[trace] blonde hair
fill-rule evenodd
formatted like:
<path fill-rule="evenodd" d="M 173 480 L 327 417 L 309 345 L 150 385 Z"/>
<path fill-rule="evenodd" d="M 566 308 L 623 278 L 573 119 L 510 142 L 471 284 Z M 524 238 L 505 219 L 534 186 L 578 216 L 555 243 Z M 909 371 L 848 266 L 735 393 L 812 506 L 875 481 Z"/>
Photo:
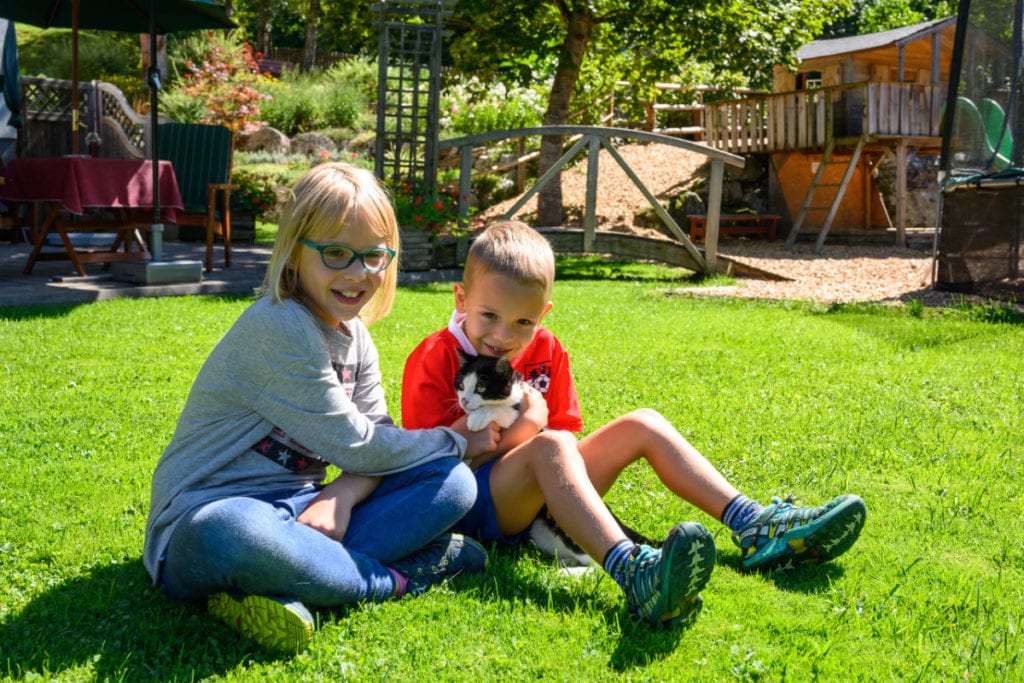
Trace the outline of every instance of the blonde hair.
<path fill-rule="evenodd" d="M 385 189 L 370 171 L 343 163 L 327 163 L 316 166 L 300 178 L 281 210 L 278 233 L 260 294 L 269 295 L 276 304 L 287 298 L 297 298 L 302 294 L 297 267 L 302 238 L 317 242 L 339 234 L 349 225 L 358 224 L 368 229 L 396 252 L 396 260 L 385 271 L 382 285 L 360 313 L 359 318 L 368 324 L 383 317 L 391 310 L 397 283 L 399 240 L 399 232 L 393 207 Z"/>
<path fill-rule="evenodd" d="M 555 263 L 553 251 L 547 239 L 534 229 L 519 221 L 500 221 L 492 224 L 473 242 L 468 252 L 464 272 L 464 285 L 468 290 L 472 285 L 472 279 L 478 271 L 499 273 L 521 284 L 540 286 L 544 291 L 546 297 L 550 295 L 555 276 Z"/>

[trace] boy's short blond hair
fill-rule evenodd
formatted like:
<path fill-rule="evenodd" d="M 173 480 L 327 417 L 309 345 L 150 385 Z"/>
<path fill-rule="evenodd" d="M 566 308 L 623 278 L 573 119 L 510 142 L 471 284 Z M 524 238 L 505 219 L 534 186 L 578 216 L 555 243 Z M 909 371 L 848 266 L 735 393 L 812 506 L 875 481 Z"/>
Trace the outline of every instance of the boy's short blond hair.
<path fill-rule="evenodd" d="M 301 177 L 282 206 L 277 236 L 261 292 L 276 302 L 301 295 L 301 287 L 297 269 L 299 259 L 298 250 L 303 248 L 302 239 L 320 243 L 337 235 L 348 225 L 359 224 L 366 227 L 396 253 L 395 261 L 384 271 L 384 282 L 360 313 L 360 319 L 368 323 L 383 317 L 390 311 L 397 286 L 398 256 L 400 251 L 399 232 L 392 204 L 386 190 L 370 171 L 344 163 L 327 163 L 316 166 Z"/>
<path fill-rule="evenodd" d="M 471 288 L 474 275 L 481 271 L 501 274 L 521 284 L 537 285 L 543 289 L 546 296 L 550 296 L 555 276 L 555 263 L 554 254 L 549 242 L 542 234 L 520 221 L 500 221 L 492 224 L 475 239 L 468 252 L 463 280 L 466 288 Z"/>

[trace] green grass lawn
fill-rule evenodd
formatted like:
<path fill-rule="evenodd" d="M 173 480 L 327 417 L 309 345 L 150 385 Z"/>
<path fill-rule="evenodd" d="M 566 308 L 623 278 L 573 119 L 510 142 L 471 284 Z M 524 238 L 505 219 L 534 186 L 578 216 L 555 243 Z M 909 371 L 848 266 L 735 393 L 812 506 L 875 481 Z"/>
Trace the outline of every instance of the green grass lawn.
<path fill-rule="evenodd" d="M 531 551 L 491 551 L 491 569 L 414 599 L 321 612 L 322 625 L 309 651 L 291 658 L 263 652 L 194 607 L 172 602 L 150 586 L 140 561 L 151 471 L 170 436 L 192 380 L 210 348 L 249 303 L 246 299 L 195 298 L 118 300 L 73 307 L 0 309 L 4 378 L 0 415 L 0 673 L 12 679 L 95 680 L 668 680 L 1022 680 L 1024 557 L 1019 496 L 1022 479 L 1024 327 L 977 309 L 940 312 L 863 306 L 839 307 L 695 299 L 664 294 L 675 285 L 643 272 L 613 280 L 579 267 L 558 281 L 548 324 L 570 348 L 588 430 L 637 406 L 660 410 L 746 493 L 763 501 L 793 493 L 812 505 L 849 490 L 864 497 L 870 512 L 859 543 L 837 562 L 791 575 L 748 575 L 737 570 L 738 554 L 722 525 L 663 491 L 647 465 L 632 466 L 608 496 L 615 511 L 645 533 L 661 537 L 678 520 L 699 519 L 716 534 L 720 563 L 704 593 L 705 611 L 689 630 L 656 634 L 626 619 L 621 594 L 607 576 L 568 578 Z M 452 302 L 450 284 L 402 288 L 392 315 L 374 326 L 392 411 L 397 415 L 403 359 L 421 337 L 445 324 Z"/>

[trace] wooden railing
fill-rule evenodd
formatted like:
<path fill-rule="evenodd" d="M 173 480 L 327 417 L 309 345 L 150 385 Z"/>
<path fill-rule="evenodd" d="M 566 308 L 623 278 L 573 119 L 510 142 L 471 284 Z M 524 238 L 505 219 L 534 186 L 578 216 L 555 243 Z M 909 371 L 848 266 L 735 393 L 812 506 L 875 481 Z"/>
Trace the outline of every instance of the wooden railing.
<path fill-rule="evenodd" d="M 725 96 L 760 94 L 765 92 L 747 88 L 729 88 L 693 84 L 671 83 L 654 83 L 651 89 L 650 99 L 638 101 L 636 97 L 622 97 L 619 92 L 624 89 L 628 94 L 634 86 L 629 81 L 616 81 L 610 94 L 608 112 L 604 120 L 610 125 L 623 125 L 622 109 L 639 108 L 643 110 L 643 130 L 668 135 L 680 135 L 699 140 L 704 136 L 706 127 L 704 120 L 705 99 L 708 95 L 721 99 Z M 686 125 L 662 125 L 671 123 L 668 119 L 673 114 L 686 114 L 690 120 Z M 639 127 L 639 121 L 630 122 L 626 119 L 625 127 Z M 659 102 L 659 92 L 663 94 Z"/>
<path fill-rule="evenodd" d="M 503 218 L 511 218 L 547 183 L 558 176 L 563 168 L 585 150 L 587 155 L 587 172 L 584 214 L 583 249 L 591 251 L 595 242 L 597 195 L 600 152 L 603 148 L 644 195 L 656 213 L 679 241 L 687 260 L 686 267 L 703 272 L 715 272 L 724 164 L 742 167 L 745 161 L 740 157 L 693 142 L 659 134 L 629 129 L 592 126 L 558 125 L 487 132 L 439 142 L 439 150 L 453 149 L 458 151 L 459 165 L 459 212 L 464 217 L 468 215 L 474 154 L 474 148 L 506 140 L 548 135 L 558 135 L 575 138 L 575 143 L 504 213 Z M 707 208 L 707 228 L 704 253 L 696 247 L 616 149 L 615 141 L 631 141 L 662 144 L 698 153 L 710 160 L 709 193 Z"/>
<path fill-rule="evenodd" d="M 735 153 L 772 152 L 825 147 L 829 140 L 865 136 L 938 137 L 942 107 L 946 92 L 946 86 L 910 83 L 867 82 L 753 97 L 706 105 L 707 143 L 715 148 Z"/>

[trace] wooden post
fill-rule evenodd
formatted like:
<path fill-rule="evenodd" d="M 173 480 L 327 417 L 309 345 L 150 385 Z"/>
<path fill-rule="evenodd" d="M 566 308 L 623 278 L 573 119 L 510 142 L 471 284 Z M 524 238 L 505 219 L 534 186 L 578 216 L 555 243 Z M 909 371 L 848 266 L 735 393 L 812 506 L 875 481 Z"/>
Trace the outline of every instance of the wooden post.
<path fill-rule="evenodd" d="M 460 170 L 459 179 L 459 192 L 458 203 L 459 221 L 460 225 L 465 225 L 467 221 L 469 213 L 469 199 L 471 195 L 472 168 L 473 162 L 473 146 L 469 144 L 459 147 Z"/>
<path fill-rule="evenodd" d="M 871 165 L 869 157 L 865 156 L 861 163 L 862 182 L 863 220 L 863 229 L 869 229 L 872 224 L 872 184 Z"/>
<path fill-rule="evenodd" d="M 906 215 L 907 193 L 907 149 L 905 141 L 901 139 L 897 146 L 896 171 L 896 210 L 897 214 L 896 229 L 897 235 L 896 242 L 897 246 L 906 246 Z"/>
<path fill-rule="evenodd" d="M 712 273 L 716 272 L 716 260 L 721 210 L 722 188 L 724 172 L 724 162 L 718 158 L 713 158 L 711 162 L 711 168 L 705 237 L 704 241 L 705 249 L 705 259 L 707 266 L 707 272 Z"/>
<path fill-rule="evenodd" d="M 600 145 L 600 138 L 595 135 L 589 136 L 588 145 L 588 166 L 586 182 L 586 192 L 584 218 L 584 251 L 591 251 L 594 243 L 596 224 L 596 207 L 598 183 Z"/>
<path fill-rule="evenodd" d="M 524 137 L 520 137 L 518 141 L 517 148 L 518 157 L 519 161 L 516 168 L 516 172 L 517 194 L 521 194 L 525 191 L 526 179 L 526 162 L 522 160 L 526 154 L 526 141 Z"/>

